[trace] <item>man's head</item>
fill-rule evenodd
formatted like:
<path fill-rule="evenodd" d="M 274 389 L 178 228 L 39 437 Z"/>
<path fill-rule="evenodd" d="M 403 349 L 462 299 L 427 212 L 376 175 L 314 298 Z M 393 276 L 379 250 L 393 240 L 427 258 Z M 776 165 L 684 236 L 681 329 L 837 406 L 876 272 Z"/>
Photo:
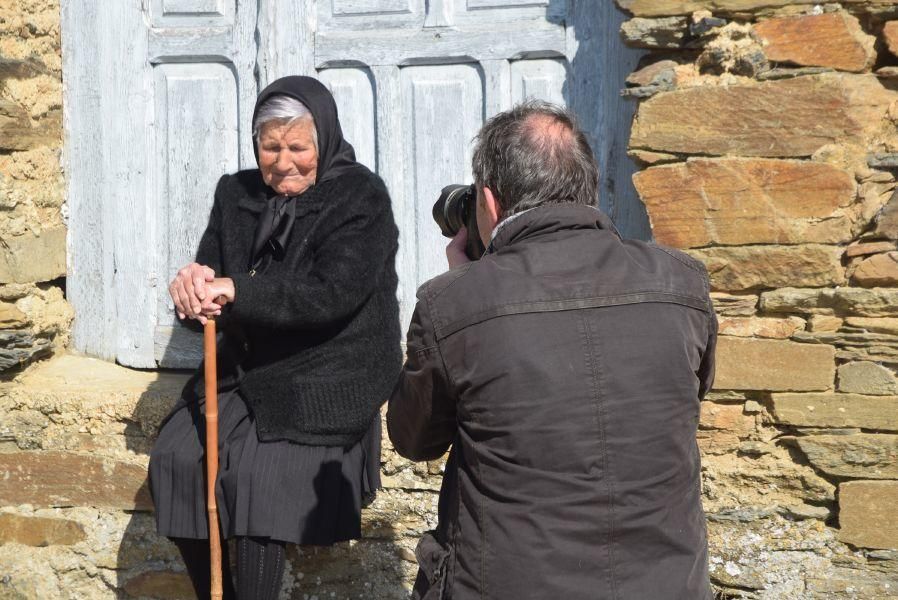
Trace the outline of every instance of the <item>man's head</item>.
<path fill-rule="evenodd" d="M 499 113 L 487 121 L 476 138 L 472 164 L 475 183 L 478 190 L 478 223 L 485 245 L 489 242 L 491 232 L 496 223 L 517 213 L 546 204 L 577 203 L 596 206 L 598 199 L 598 168 L 590 146 L 571 113 L 560 107 L 541 101 L 527 101 L 506 112 Z"/>

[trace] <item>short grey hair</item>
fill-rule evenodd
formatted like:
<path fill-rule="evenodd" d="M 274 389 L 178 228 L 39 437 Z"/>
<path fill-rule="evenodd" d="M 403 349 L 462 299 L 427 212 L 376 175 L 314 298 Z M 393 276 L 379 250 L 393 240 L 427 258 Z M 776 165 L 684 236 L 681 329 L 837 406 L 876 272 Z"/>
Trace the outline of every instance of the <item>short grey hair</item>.
<path fill-rule="evenodd" d="M 472 164 L 474 179 L 477 187 L 488 187 L 497 198 L 503 218 L 543 205 L 571 202 L 593 206 L 598 206 L 599 170 L 591 148 L 584 134 L 578 127 L 574 116 L 566 109 L 544 101 L 529 100 L 490 118 L 476 136 Z"/>
<path fill-rule="evenodd" d="M 318 138 L 313 115 L 302 102 L 288 95 L 278 94 L 267 99 L 260 107 L 254 119 L 252 135 L 258 144 L 263 126 L 274 121 L 281 125 L 290 125 L 307 118 L 312 124 L 312 135 L 314 147 L 318 153 Z"/>

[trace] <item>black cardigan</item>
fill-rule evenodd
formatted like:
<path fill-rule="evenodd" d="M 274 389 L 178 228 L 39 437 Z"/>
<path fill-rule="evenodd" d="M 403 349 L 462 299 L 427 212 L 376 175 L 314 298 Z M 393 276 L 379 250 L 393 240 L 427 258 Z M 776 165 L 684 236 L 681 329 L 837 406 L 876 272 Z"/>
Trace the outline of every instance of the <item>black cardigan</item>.
<path fill-rule="evenodd" d="M 219 346 L 220 386 L 236 380 L 255 417 L 258 434 L 261 440 L 285 439 L 312 445 L 349 445 L 361 439 L 383 402 L 388 398 L 402 364 L 395 264 L 398 235 L 388 193 L 379 177 L 362 167 L 335 179 L 319 183 L 297 198 L 296 217 L 282 261 L 271 257 L 251 275 L 250 254 L 258 219 L 270 192 L 257 169 L 224 176 L 218 183 L 209 223 L 199 245 L 196 261 L 215 270 L 216 276 L 233 278 L 236 298 L 217 320 L 225 335 Z M 202 394 L 201 369 L 185 390 L 185 398 Z"/>

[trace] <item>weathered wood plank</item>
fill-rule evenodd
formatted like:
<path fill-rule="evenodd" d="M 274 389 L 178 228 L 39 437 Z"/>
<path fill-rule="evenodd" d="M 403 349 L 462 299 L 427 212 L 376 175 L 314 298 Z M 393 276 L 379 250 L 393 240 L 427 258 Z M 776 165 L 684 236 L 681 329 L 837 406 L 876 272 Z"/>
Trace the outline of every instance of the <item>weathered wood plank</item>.
<path fill-rule="evenodd" d="M 398 66 L 378 66 L 371 69 L 375 83 L 377 113 L 376 118 L 377 153 L 377 171 L 386 184 L 391 196 L 394 214 L 399 232 L 399 247 L 396 261 L 399 280 L 398 292 L 401 322 L 404 328 L 410 321 L 415 302 L 416 281 L 412 272 L 402 269 L 401 265 L 413 264 L 415 232 L 414 209 L 408 203 L 405 193 L 408 167 L 404 159 L 404 141 L 406 137 L 400 111 L 384 109 L 400 106 L 402 96 L 400 70 Z"/>
<path fill-rule="evenodd" d="M 257 63 L 260 89 L 280 77 L 291 75 L 315 75 L 314 53 L 313 49 L 315 37 L 315 11 L 314 0 L 293 0 L 286 2 L 279 0 L 258 0 L 259 4 L 256 30 L 258 34 Z"/>
<path fill-rule="evenodd" d="M 626 48 L 621 41 L 618 32 L 626 16 L 611 2 L 573 2 L 568 19 L 569 48 L 567 54 L 570 61 L 569 74 L 564 93 L 568 105 L 577 115 L 598 160 L 600 171 L 600 207 L 611 216 L 624 236 L 642 239 L 651 239 L 651 230 L 645 210 L 632 183 L 632 175 L 638 170 L 627 154 L 630 132 L 636 105 L 620 96 L 620 89 L 624 88 L 626 78 L 635 68 L 644 51 Z"/>
<path fill-rule="evenodd" d="M 434 63 L 456 63 L 541 56 L 563 56 L 565 52 L 565 36 L 563 28 L 547 23 L 535 23 L 526 29 L 526 35 L 521 35 L 521 25 L 517 23 L 472 27 L 461 30 L 433 30 L 350 32 L 318 32 L 316 44 L 315 61 L 318 68 L 343 64 L 386 65 L 404 65 Z"/>
<path fill-rule="evenodd" d="M 375 106 L 374 83 L 370 70 L 357 68 L 325 69 L 318 74 L 319 78 L 331 91 L 335 99 L 344 136 L 354 147 L 357 160 L 371 169 L 376 171 L 375 145 Z"/>
<path fill-rule="evenodd" d="M 96 125 L 104 121 L 100 86 L 105 75 L 100 73 L 104 52 L 102 32 L 114 27 L 107 11 L 94 4 L 84 4 L 75 0 L 61 0 L 62 57 L 66 81 L 64 88 L 64 158 L 69 216 L 67 295 L 77 314 L 73 327 L 73 345 L 76 350 L 109 360 L 115 357 L 116 310 L 111 282 L 114 266 L 110 228 L 104 226 L 114 213 L 114 199 L 104 186 L 102 151 L 105 147 L 104 130 Z"/>

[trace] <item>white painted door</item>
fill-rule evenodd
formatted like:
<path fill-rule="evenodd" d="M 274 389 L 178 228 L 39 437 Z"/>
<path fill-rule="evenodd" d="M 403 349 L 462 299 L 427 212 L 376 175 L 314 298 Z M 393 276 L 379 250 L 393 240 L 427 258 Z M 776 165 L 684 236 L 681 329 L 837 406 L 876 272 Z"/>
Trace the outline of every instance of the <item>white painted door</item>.
<path fill-rule="evenodd" d="M 403 324 L 409 322 L 417 285 L 445 269 L 444 243 L 429 213 L 443 185 L 470 182 L 471 140 L 485 119 L 529 96 L 571 105 L 578 113 L 599 114 L 610 103 L 623 118 L 587 119 L 586 125 L 601 158 L 615 155 L 613 144 L 625 145 L 629 120 L 615 93 L 636 54 L 621 51 L 615 62 L 578 33 L 603 29 L 616 40 L 619 20 L 611 3 L 556 0 L 153 0 L 113 2 L 100 11 L 86 0 L 63 0 L 63 19 L 70 216 L 70 297 L 76 309 L 75 344 L 79 350 L 136 367 L 193 366 L 202 346 L 196 337 L 175 324 L 166 288 L 176 269 L 191 259 L 208 214 L 215 182 L 222 173 L 254 167 L 249 122 L 256 92 L 278 76 L 315 73 L 335 94 L 346 138 L 355 146 L 359 160 L 380 174 L 389 186 L 400 231 L 399 292 Z M 593 83 L 601 77 L 619 78 L 612 97 Z"/>

